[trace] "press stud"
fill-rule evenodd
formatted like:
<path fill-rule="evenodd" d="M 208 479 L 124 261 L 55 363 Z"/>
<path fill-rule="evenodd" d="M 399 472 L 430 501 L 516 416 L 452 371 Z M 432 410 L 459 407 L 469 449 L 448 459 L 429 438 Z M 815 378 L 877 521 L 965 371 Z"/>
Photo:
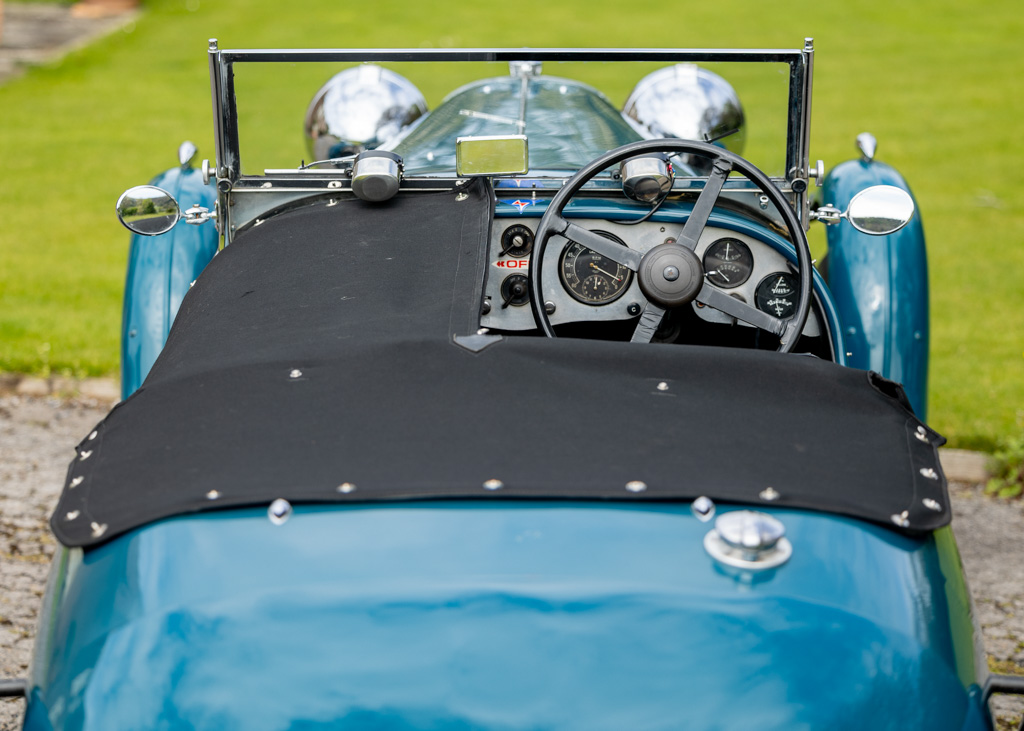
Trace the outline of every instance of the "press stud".
<path fill-rule="evenodd" d="M 922 502 L 925 507 L 933 511 L 938 512 L 942 512 L 942 507 L 939 502 L 933 499 L 929 498 L 925 498 Z"/>
<path fill-rule="evenodd" d="M 344 494 L 350 494 L 356 490 L 356 485 L 352 483 L 346 482 L 337 487 L 337 491 Z"/>
<path fill-rule="evenodd" d="M 80 510 L 75 510 L 68 512 L 65 516 L 65 521 L 72 521 L 76 519 L 80 514 Z"/>
<path fill-rule="evenodd" d="M 108 527 L 107 524 L 100 524 L 96 522 L 92 522 L 90 525 L 91 529 L 91 534 L 93 538 L 100 538 L 106 532 Z"/>
<path fill-rule="evenodd" d="M 698 520 L 702 522 L 707 522 L 714 518 L 716 511 L 716 507 L 712 500 L 705 496 L 700 496 L 694 500 L 691 506 L 691 511 Z"/>
<path fill-rule="evenodd" d="M 89 441 L 93 440 L 98 436 L 98 432 L 95 430 L 89 434 L 88 439 Z"/>
<path fill-rule="evenodd" d="M 292 505 L 286 500 L 279 498 L 273 501 L 268 508 L 268 517 L 271 523 L 275 525 L 282 525 L 289 519 L 293 511 Z"/>
<path fill-rule="evenodd" d="M 92 450 L 85 450 L 87 451 L 82 451 L 79 456 L 80 461 L 83 461 L 89 458 L 92 454 Z"/>
<path fill-rule="evenodd" d="M 303 375 L 302 374 L 301 370 L 297 369 L 292 369 L 289 374 L 290 378 L 295 379 L 299 378 Z"/>
<path fill-rule="evenodd" d="M 898 526 L 905 528 L 910 526 L 909 517 L 909 511 L 904 511 L 898 514 L 893 514 L 891 517 L 892 522 Z"/>
<path fill-rule="evenodd" d="M 664 382 L 659 382 L 656 387 L 658 391 L 665 391 L 669 390 L 669 385 L 668 383 L 663 381 Z"/>
<path fill-rule="evenodd" d="M 84 480 L 84 476 L 79 476 L 74 478 L 70 482 L 69 487 L 74 488 L 81 484 Z"/>
<path fill-rule="evenodd" d="M 221 493 L 215 489 L 206 492 L 206 498 L 209 500 L 214 500 L 218 499 L 221 495 Z"/>
<path fill-rule="evenodd" d="M 483 484 L 484 489 L 492 491 L 498 490 L 504 487 L 504 483 L 500 480 L 496 479 L 487 479 Z"/>
<path fill-rule="evenodd" d="M 929 479 L 936 480 L 940 479 L 937 473 L 933 468 L 921 468 L 919 471 L 921 475 Z"/>
<path fill-rule="evenodd" d="M 778 500 L 781 496 L 781 494 L 773 488 L 769 486 L 764 490 L 759 493 L 759 497 L 763 500 L 768 502 L 772 502 Z"/>
<path fill-rule="evenodd" d="M 634 480 L 626 483 L 625 487 L 629 492 L 636 493 L 644 492 L 647 488 L 647 484 L 642 481 Z"/>

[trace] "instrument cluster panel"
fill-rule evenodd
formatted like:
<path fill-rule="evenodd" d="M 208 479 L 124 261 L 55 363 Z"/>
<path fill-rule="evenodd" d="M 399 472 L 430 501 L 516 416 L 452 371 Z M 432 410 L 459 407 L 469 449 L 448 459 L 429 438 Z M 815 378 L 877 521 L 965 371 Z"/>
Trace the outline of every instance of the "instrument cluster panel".
<path fill-rule="evenodd" d="M 625 320 L 639 316 L 646 302 L 633 271 L 577 243 L 556 235 L 549 241 L 543 267 L 545 305 L 552 324 Z M 769 246 L 744 234 L 709 226 L 703 231 L 695 251 L 703 263 L 706 280 L 724 292 L 784 320 L 794 314 L 798 294 L 798 278 L 785 258 Z M 489 246 L 489 260 L 481 327 L 511 331 L 533 330 L 536 326 L 531 312 L 528 273 L 538 219 L 522 219 L 507 223 L 508 219 L 497 219 Z M 647 222 L 637 225 L 624 225 L 602 219 L 574 219 L 574 222 L 642 254 L 659 244 L 674 241 L 681 225 Z M 688 305 L 705 321 L 726 324 L 750 325 L 697 302 Z M 822 329 L 813 308 L 803 334 L 818 337 Z"/>

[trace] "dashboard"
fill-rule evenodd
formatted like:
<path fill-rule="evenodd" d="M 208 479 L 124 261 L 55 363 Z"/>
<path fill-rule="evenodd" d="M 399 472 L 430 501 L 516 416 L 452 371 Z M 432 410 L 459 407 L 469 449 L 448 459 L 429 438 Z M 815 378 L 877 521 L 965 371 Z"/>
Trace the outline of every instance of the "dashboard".
<path fill-rule="evenodd" d="M 550 240 L 542 267 L 545 303 L 552 325 L 623 321 L 637 318 L 647 302 L 632 271 L 580 245 L 557 235 Z M 783 320 L 793 315 L 798 297 L 798 277 L 785 257 L 766 243 L 742 233 L 708 225 L 701 234 L 695 252 L 703 263 L 706 280 L 727 294 Z M 520 331 L 536 329 L 531 309 L 527 276 L 538 219 L 497 217 L 489 244 L 488 274 L 485 287 L 481 326 L 496 330 Z M 658 244 L 674 241 L 682 224 L 649 221 L 629 226 L 604 219 L 573 219 L 573 222 L 643 254 Z M 711 307 L 695 302 L 685 306 L 706 323 L 755 328 Z M 816 338 L 822 334 L 821 318 L 813 305 L 802 335 Z"/>

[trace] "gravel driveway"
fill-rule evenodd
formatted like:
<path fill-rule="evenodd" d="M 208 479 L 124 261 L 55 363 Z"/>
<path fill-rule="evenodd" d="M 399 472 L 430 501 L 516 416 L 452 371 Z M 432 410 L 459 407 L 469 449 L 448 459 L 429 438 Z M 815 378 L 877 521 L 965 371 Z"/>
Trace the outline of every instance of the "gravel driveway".
<path fill-rule="evenodd" d="M 75 444 L 103 417 L 109 406 L 95 401 L 75 401 L 9 396 L 0 398 L 0 678 L 25 677 L 28 668 L 36 619 L 49 562 L 56 546 L 46 524 L 56 500 Z M 1003 503 L 984 496 L 980 486 L 954 484 L 954 527 L 977 606 L 990 661 L 1002 672 L 1024 672 L 1024 564 L 1016 554 L 1024 531 L 1024 502 Z M 1024 702 L 1015 698 L 998 698 L 993 702 L 1003 729 L 1017 728 Z M 19 728 L 24 705 L 21 699 L 0 700 L 0 730 Z"/>

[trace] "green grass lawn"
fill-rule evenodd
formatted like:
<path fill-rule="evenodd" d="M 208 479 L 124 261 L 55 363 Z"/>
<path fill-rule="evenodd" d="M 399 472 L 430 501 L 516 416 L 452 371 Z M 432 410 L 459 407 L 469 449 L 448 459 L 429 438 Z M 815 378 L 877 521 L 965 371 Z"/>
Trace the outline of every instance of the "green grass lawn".
<path fill-rule="evenodd" d="M 799 47 L 805 35 L 815 37 L 817 47 L 812 154 L 830 166 L 855 155 L 854 136 L 868 129 L 880 140 L 878 157 L 902 171 L 919 199 L 929 246 L 932 317 L 930 420 L 958 446 L 987 448 L 1014 427 L 1016 410 L 1024 408 L 1024 189 L 1017 167 L 1024 159 L 1020 122 L 1024 115 L 1024 56 L 1018 51 L 1024 17 L 1015 1 L 997 0 L 973 7 L 963 2 L 759 4 L 734 2 L 646 5 L 598 0 L 527 5 L 454 2 L 406 3 L 390 0 L 362 3 L 323 0 L 286 4 L 271 0 L 145 0 L 145 12 L 135 26 L 0 88 L 0 369 L 35 373 L 112 374 L 117 372 L 119 325 L 128 236 L 112 213 L 119 192 L 174 164 L 177 145 L 186 137 L 200 145 L 200 157 L 213 156 L 205 40 L 216 36 L 224 47 L 476 47 L 480 46 Z M 620 105 L 639 75 L 604 76 L 602 90 Z M 277 111 L 294 117 L 294 137 L 281 144 L 298 148 L 305 101 Z M 437 77 L 422 87 L 433 105 L 456 80 Z M 316 88 L 295 91 L 306 100 Z"/>

